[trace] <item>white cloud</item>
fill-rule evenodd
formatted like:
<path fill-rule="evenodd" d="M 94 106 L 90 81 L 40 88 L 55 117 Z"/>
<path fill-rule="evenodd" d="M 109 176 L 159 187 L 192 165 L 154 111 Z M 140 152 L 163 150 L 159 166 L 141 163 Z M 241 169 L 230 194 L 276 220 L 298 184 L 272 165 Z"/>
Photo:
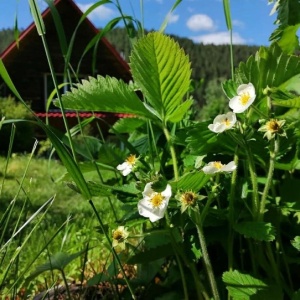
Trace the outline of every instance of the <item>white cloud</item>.
<path fill-rule="evenodd" d="M 157 0 L 155 1 L 159 3 L 159 4 L 163 4 L 163 0 Z"/>
<path fill-rule="evenodd" d="M 110 19 L 115 15 L 115 11 L 103 5 L 101 5 L 94 9 L 88 16 L 88 18 L 95 21 L 98 20 L 106 20 Z M 84 12 L 94 4 L 95 3 L 89 3 L 85 4 L 77 3 L 78 7 Z"/>
<path fill-rule="evenodd" d="M 238 20 L 234 19 L 236 20 L 232 20 L 232 25 L 235 27 L 244 28 L 245 26 L 245 25 L 242 21 Z"/>
<path fill-rule="evenodd" d="M 179 14 L 168 14 L 168 22 L 169 24 L 174 23 L 176 23 L 179 19 Z"/>
<path fill-rule="evenodd" d="M 201 31 L 205 30 L 206 31 L 213 30 L 215 29 L 215 25 L 213 20 L 208 16 L 203 14 L 194 14 L 196 15 L 192 15 L 188 20 L 186 24 L 189 29 L 193 31 Z"/>
<path fill-rule="evenodd" d="M 230 36 L 229 32 L 225 31 L 226 32 L 219 32 L 208 34 L 190 37 L 193 41 L 197 43 L 210 44 L 220 45 L 225 44 L 229 44 L 230 42 Z M 245 44 L 248 42 L 243 38 L 237 33 L 233 33 L 233 44 Z"/>

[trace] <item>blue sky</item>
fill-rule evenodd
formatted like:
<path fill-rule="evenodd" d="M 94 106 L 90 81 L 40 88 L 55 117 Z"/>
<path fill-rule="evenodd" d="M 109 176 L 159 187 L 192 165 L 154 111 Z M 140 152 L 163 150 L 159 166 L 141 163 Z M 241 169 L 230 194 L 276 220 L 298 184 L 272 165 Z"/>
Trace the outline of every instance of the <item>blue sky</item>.
<path fill-rule="evenodd" d="M 219 44 L 225 44 L 229 42 L 229 35 L 226 27 L 225 18 L 223 12 L 223 5 L 221 0 L 184 0 L 169 17 L 169 23 L 166 29 L 167 33 L 189 38 L 196 42 Z M 269 45 L 268 38 L 275 28 L 274 23 L 277 14 L 270 16 L 272 5 L 268 5 L 268 0 L 230 0 L 233 25 L 233 40 L 235 44 L 260 45 Z M 124 12 L 129 15 L 133 15 L 141 21 L 142 19 L 141 14 L 140 3 L 143 2 L 144 6 L 144 25 L 146 29 L 159 29 L 165 17 L 176 0 L 119 0 Z M 19 28 L 26 28 L 32 21 L 29 9 L 28 0 L 0 0 L 0 29 L 13 27 L 16 14 L 18 20 Z M 111 19 L 119 15 L 114 5 L 102 5 L 90 15 L 90 19 L 96 27 L 103 27 Z M 75 0 L 75 3 L 84 11 L 90 6 L 98 1 L 94 0 Z M 38 0 L 42 10 L 46 8 L 46 3 L 42 0 Z"/>

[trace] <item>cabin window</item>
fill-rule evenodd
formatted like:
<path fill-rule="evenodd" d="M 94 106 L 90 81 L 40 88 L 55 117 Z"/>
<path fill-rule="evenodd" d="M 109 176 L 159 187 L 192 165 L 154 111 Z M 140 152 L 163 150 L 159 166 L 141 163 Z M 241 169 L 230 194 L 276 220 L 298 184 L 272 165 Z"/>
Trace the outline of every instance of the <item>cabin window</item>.
<path fill-rule="evenodd" d="M 53 100 L 57 99 L 57 94 L 55 93 L 53 97 L 53 94 L 55 90 L 54 85 L 51 74 L 44 74 L 44 94 L 45 108 L 47 111 L 47 105 L 49 105 L 49 111 L 59 111 L 60 109 L 53 104 Z M 58 84 L 59 85 L 61 94 L 63 94 L 70 90 L 71 85 L 69 80 L 62 74 L 57 74 L 56 76 Z M 88 77 L 85 75 L 81 75 L 78 77 L 80 81 L 84 79 Z M 48 103 L 49 100 L 52 95 L 52 99 L 50 105 Z M 73 83 L 75 83 L 75 77 Z"/>

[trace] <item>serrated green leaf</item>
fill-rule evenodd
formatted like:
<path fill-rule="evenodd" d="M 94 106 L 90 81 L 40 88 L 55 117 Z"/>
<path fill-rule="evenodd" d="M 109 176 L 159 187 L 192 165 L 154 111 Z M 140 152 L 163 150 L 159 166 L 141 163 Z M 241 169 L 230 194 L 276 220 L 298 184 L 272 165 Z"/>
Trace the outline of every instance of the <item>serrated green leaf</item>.
<path fill-rule="evenodd" d="M 200 155 L 204 155 L 208 153 L 212 146 L 216 143 L 217 139 L 217 135 L 213 132 L 208 129 L 209 122 L 201 122 L 203 123 L 198 123 L 192 128 L 188 131 L 186 140 L 187 146 L 189 149 L 190 147 L 192 153 L 195 154 Z"/>
<path fill-rule="evenodd" d="M 234 230 L 243 235 L 247 238 L 252 238 L 259 241 L 273 241 L 275 238 L 275 230 L 271 223 L 259 222 L 252 222 L 248 221 L 250 222 L 241 222 L 237 224 L 234 226 Z"/>
<path fill-rule="evenodd" d="M 300 97 L 296 97 L 296 98 L 288 100 L 273 100 L 272 103 L 273 105 L 278 106 L 290 108 L 300 108 Z"/>
<path fill-rule="evenodd" d="M 237 87 L 238 87 L 237 83 L 230 79 L 222 83 L 222 88 L 226 96 L 230 99 L 237 95 Z"/>
<path fill-rule="evenodd" d="M 299 47 L 299 40 L 297 34 L 296 34 L 300 26 L 300 24 L 297 24 L 293 26 L 288 26 L 284 28 L 281 32 L 280 37 L 280 39 L 278 39 L 278 44 L 285 53 L 289 54 L 293 54 Z"/>
<path fill-rule="evenodd" d="M 72 89 L 62 96 L 62 101 L 65 109 L 71 109 L 85 111 L 97 111 L 117 113 L 135 114 L 136 115 L 153 119 L 154 117 L 144 106 L 142 102 L 138 97 L 132 87 L 128 85 L 121 80 L 108 76 L 104 77 L 98 75 L 97 78 L 89 77 L 89 80 L 82 80 L 82 84 L 77 84 L 75 89 L 73 86 Z M 58 105 L 57 101 L 55 105 Z"/>
<path fill-rule="evenodd" d="M 291 242 L 292 245 L 299 251 L 300 251 L 300 236 L 296 236 Z"/>
<path fill-rule="evenodd" d="M 135 45 L 131 55 L 130 64 L 132 73 L 134 80 L 140 88 L 142 92 L 146 97 L 150 104 L 159 115 L 161 120 L 166 121 L 183 101 L 183 97 L 189 90 L 191 71 L 189 60 L 184 52 L 174 40 L 158 32 L 153 32 L 138 41 Z"/>
<path fill-rule="evenodd" d="M 173 182 L 171 183 L 172 187 L 178 189 L 178 190 L 199 192 L 198 191 L 207 183 L 211 176 L 207 175 L 200 171 L 195 171 L 183 175 L 177 182 Z"/>
<path fill-rule="evenodd" d="M 267 284 L 263 282 L 263 281 L 252 276 L 248 274 L 244 274 L 236 270 L 235 270 L 231 272 L 225 272 L 222 277 L 223 281 L 226 285 L 227 290 L 228 290 L 231 297 L 235 300 L 245 300 L 250 299 L 251 296 L 255 295 L 258 291 L 263 290 L 268 288 Z"/>
<path fill-rule="evenodd" d="M 131 133 L 138 128 L 145 124 L 145 122 L 143 119 L 135 118 L 121 118 L 113 125 L 113 129 L 117 131 L 119 133 Z"/>
<path fill-rule="evenodd" d="M 189 99 L 187 100 L 181 104 L 168 116 L 167 121 L 173 122 L 174 123 L 178 122 L 182 120 L 189 109 L 193 103 L 193 100 L 191 99 Z"/>

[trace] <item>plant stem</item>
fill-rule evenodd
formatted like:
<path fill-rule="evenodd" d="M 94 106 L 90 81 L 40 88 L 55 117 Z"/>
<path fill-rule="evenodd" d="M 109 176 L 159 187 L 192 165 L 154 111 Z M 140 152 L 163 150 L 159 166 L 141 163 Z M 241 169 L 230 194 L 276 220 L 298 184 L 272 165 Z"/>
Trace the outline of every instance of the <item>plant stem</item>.
<path fill-rule="evenodd" d="M 61 269 L 61 272 L 63 279 L 66 289 L 68 297 L 68 299 L 72 299 L 71 296 L 68 283 L 63 269 Z"/>
<path fill-rule="evenodd" d="M 122 274 L 130 292 L 132 297 L 132 299 L 136 299 L 134 293 L 130 284 L 128 280 L 126 275 L 119 257 L 116 252 L 114 248 L 112 246 L 112 251 L 113 255 L 117 262 L 120 268 Z M 89 203 L 91 205 L 94 212 L 100 225 L 101 229 L 110 245 L 112 245 L 111 239 L 110 238 L 104 227 L 104 225 L 96 209 L 92 200 L 90 198 Z"/>
<path fill-rule="evenodd" d="M 195 264 L 190 262 L 187 258 L 184 251 L 183 252 L 181 248 L 176 242 L 172 242 L 172 244 L 175 249 L 175 254 L 177 250 L 177 252 L 181 257 L 183 261 L 190 270 L 193 276 L 195 282 L 195 286 L 197 293 L 197 299 L 201 300 L 204 298 L 205 300 L 209 300 L 210 298 L 207 293 L 205 289 L 205 288 L 200 280 L 199 276 L 195 267 Z M 170 230 L 171 239 L 174 241 L 175 241 L 172 231 Z"/>
<path fill-rule="evenodd" d="M 279 140 L 280 139 L 276 138 L 272 141 L 272 150 L 270 150 L 270 156 L 269 167 L 267 176 L 267 180 L 264 188 L 260 204 L 258 219 L 259 221 L 263 221 L 265 209 L 266 202 L 269 190 L 271 186 L 272 182 L 275 164 L 276 156 L 279 150 Z"/>
<path fill-rule="evenodd" d="M 178 166 L 176 154 L 174 146 L 171 140 L 171 136 L 166 126 L 165 127 L 164 125 L 163 130 L 164 133 L 170 148 L 170 151 L 172 159 L 173 164 L 174 178 L 176 182 L 179 178 Z"/>
<path fill-rule="evenodd" d="M 76 163 L 76 157 L 74 148 L 72 140 L 71 135 L 67 121 L 65 114 L 65 112 L 58 85 L 53 64 L 51 58 L 49 49 L 44 34 L 41 35 L 41 36 L 45 52 L 50 70 L 50 71 L 55 89 L 57 93 L 58 99 L 59 104 L 61 109 L 63 120 L 70 146 L 73 158 L 75 158 L 74 159 Z"/>
<path fill-rule="evenodd" d="M 237 175 L 237 171 L 238 167 L 233 171 L 231 179 L 231 186 L 229 198 L 229 210 L 228 215 L 229 221 L 228 248 L 228 265 L 229 271 L 233 271 L 233 251 L 234 233 L 233 229 L 234 221 L 234 204 L 236 185 Z M 238 154 L 238 145 L 235 150 L 234 159 L 235 165 L 238 166 L 238 162 L 239 158 L 237 152 Z"/>
<path fill-rule="evenodd" d="M 257 176 L 253 157 L 252 152 L 247 143 L 245 143 L 245 147 L 249 164 L 249 170 L 252 186 L 252 213 L 254 218 L 256 218 L 258 214 L 259 210 L 259 204 L 258 189 Z"/>
<path fill-rule="evenodd" d="M 212 266 L 210 260 L 205 239 L 202 228 L 202 223 L 201 225 L 199 213 L 195 213 L 196 219 L 196 226 L 199 240 L 203 257 L 204 264 L 207 272 L 214 300 L 219 300 L 220 298 L 216 282 L 214 275 Z"/>

